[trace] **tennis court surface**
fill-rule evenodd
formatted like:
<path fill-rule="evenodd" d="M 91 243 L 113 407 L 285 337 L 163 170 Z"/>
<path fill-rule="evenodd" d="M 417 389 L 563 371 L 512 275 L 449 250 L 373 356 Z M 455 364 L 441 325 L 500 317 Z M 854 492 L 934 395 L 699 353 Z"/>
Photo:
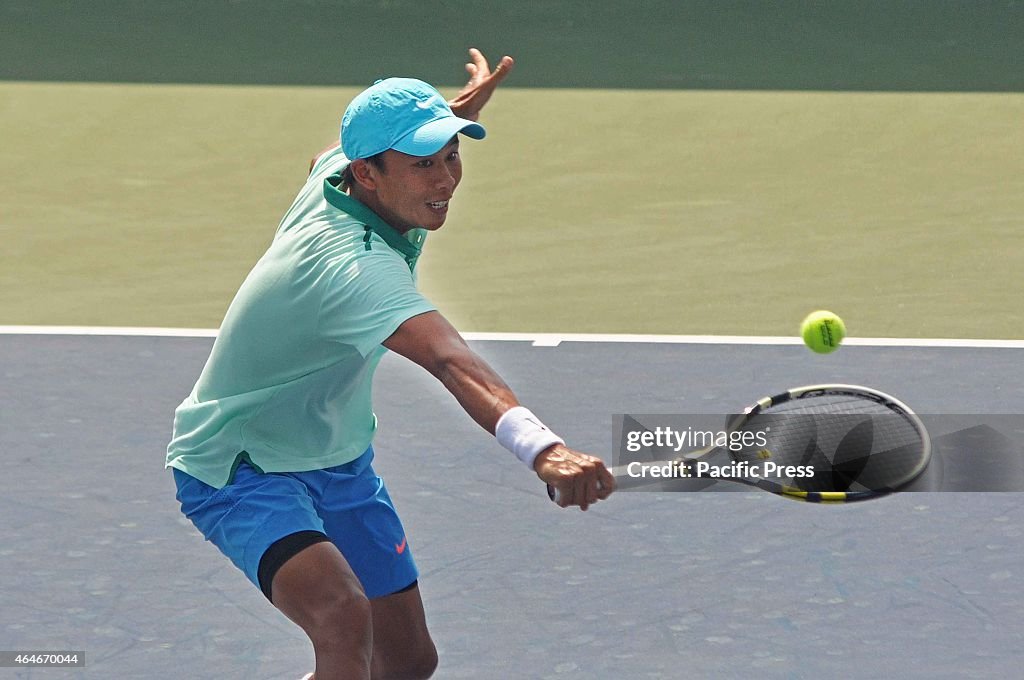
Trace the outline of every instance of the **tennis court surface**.
<path fill-rule="evenodd" d="M 422 592 L 441 660 L 437 678 L 970 678 L 1015 677 L 1024 638 L 1023 542 L 1024 498 L 1018 493 L 906 493 L 850 506 L 811 506 L 740 488 L 738 493 L 620 493 L 586 513 L 559 510 L 547 500 L 541 484 L 473 424 L 426 372 L 396 357 L 385 358 L 377 377 L 377 466 L 392 490 L 422 572 Z M 0 446 L 6 466 L 0 482 L 1 649 L 85 650 L 84 669 L 0 669 L 0 678 L 297 678 L 312 668 L 312 653 L 302 633 L 282 616 L 179 514 L 163 459 L 174 405 L 188 392 L 212 345 L 212 338 L 40 335 L 0 334 Z M 810 382 L 853 382 L 892 392 L 923 414 L 1024 414 L 1024 348 L 850 346 L 823 360 L 796 346 L 569 342 L 546 347 L 527 342 L 477 341 L 473 344 L 512 384 L 525 402 L 578 448 L 608 456 L 612 413 L 726 413 L 754 397 Z"/>

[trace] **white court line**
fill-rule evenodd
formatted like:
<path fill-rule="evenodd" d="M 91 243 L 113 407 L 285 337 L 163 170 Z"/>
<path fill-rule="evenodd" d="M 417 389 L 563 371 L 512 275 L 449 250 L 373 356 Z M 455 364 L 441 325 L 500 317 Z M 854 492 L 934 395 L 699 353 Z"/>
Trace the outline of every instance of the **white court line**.
<path fill-rule="evenodd" d="M 762 345 L 801 345 L 803 340 L 795 336 L 739 336 L 683 335 L 604 334 L 493 332 L 469 332 L 461 334 L 467 340 L 486 341 L 530 342 L 535 347 L 556 347 L 565 342 L 662 344 Z M 217 329 L 198 329 L 135 327 L 24 326 L 0 326 L 0 335 L 128 336 L 177 337 L 216 337 Z M 849 346 L 890 347 L 988 348 L 1024 349 L 1024 340 L 877 338 L 850 337 L 844 340 L 843 344 Z"/>
<path fill-rule="evenodd" d="M 192 329 L 170 328 L 140 327 L 89 327 L 67 326 L 0 326 L 0 335 L 61 335 L 84 336 L 142 336 L 165 337 L 216 337 L 217 329 Z"/>

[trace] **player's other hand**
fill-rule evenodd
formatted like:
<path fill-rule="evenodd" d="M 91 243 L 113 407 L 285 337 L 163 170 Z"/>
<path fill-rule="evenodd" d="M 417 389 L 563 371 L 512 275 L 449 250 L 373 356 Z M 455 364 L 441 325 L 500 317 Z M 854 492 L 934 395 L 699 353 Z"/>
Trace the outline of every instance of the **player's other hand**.
<path fill-rule="evenodd" d="M 493 71 L 491 71 L 488 62 L 481 52 L 475 48 L 470 48 L 469 53 L 471 61 L 466 64 L 466 70 L 469 75 L 469 79 L 467 83 L 462 89 L 449 103 L 454 113 L 459 117 L 474 121 L 478 120 L 481 111 L 486 104 L 497 87 L 513 68 L 514 62 L 512 58 L 504 55 Z"/>
<path fill-rule="evenodd" d="M 537 474 L 555 493 L 555 500 L 561 507 L 578 506 L 583 510 L 600 500 L 607 498 L 615 490 L 615 480 L 601 459 L 571 449 L 561 445 L 555 445 L 539 454 L 534 463 L 534 468 Z"/>

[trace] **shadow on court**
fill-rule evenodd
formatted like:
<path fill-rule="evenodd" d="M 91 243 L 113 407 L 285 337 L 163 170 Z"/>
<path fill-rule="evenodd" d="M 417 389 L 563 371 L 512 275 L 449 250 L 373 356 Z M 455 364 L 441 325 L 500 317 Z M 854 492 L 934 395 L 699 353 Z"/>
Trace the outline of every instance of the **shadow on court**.
<path fill-rule="evenodd" d="M 378 470 L 388 481 L 420 566 L 428 617 L 442 657 L 438 678 L 656 678 L 701 677 L 1012 677 L 1020 664 L 1024 503 L 1017 493 L 906 493 L 858 505 L 830 507 L 794 503 L 763 493 L 621 493 L 586 513 L 561 511 L 548 501 L 539 482 L 473 424 L 425 371 L 389 356 L 377 374 Z M 100 337 L 0 335 L 0 445 L 5 467 L 0 482 L 1 649 L 85 649 L 87 667 L 59 672 L 64 677 L 297 678 L 312 668 L 312 654 L 302 634 L 179 515 L 163 459 L 173 408 L 189 390 L 210 349 L 210 338 Z M 474 344 L 517 389 L 522 399 L 578 448 L 608 455 L 612 413 L 725 413 L 754 396 L 810 382 L 859 382 L 893 393 L 923 413 L 1024 413 L 1023 350 L 935 349 L 849 347 L 822 362 L 799 347 L 589 344 L 532 347 L 529 343 L 479 342 Z M 1006 445 L 1004 435 L 981 428 L 943 432 L 945 445 Z M 6 669 L 1 677 L 53 678 L 53 669 Z"/>

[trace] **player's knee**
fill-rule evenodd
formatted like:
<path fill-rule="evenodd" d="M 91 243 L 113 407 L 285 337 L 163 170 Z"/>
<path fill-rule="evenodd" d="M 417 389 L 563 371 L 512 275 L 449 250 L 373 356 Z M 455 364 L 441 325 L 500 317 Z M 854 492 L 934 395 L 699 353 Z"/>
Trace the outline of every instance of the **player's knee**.
<path fill-rule="evenodd" d="M 361 591 L 343 590 L 319 601 L 310 613 L 307 619 L 306 632 L 316 647 L 327 647 L 349 646 L 354 643 L 370 647 L 372 638 L 372 612 L 370 603 Z"/>
<path fill-rule="evenodd" d="M 399 658 L 390 659 L 382 676 L 386 678 L 414 680 L 423 680 L 432 677 L 438 666 L 438 654 L 432 641 L 428 638 L 424 643 L 418 645 Z"/>
<path fill-rule="evenodd" d="M 432 641 L 428 638 L 421 647 L 419 652 L 411 669 L 408 677 L 412 678 L 423 679 L 430 678 L 436 670 L 438 665 L 438 655 L 435 647 Z"/>

